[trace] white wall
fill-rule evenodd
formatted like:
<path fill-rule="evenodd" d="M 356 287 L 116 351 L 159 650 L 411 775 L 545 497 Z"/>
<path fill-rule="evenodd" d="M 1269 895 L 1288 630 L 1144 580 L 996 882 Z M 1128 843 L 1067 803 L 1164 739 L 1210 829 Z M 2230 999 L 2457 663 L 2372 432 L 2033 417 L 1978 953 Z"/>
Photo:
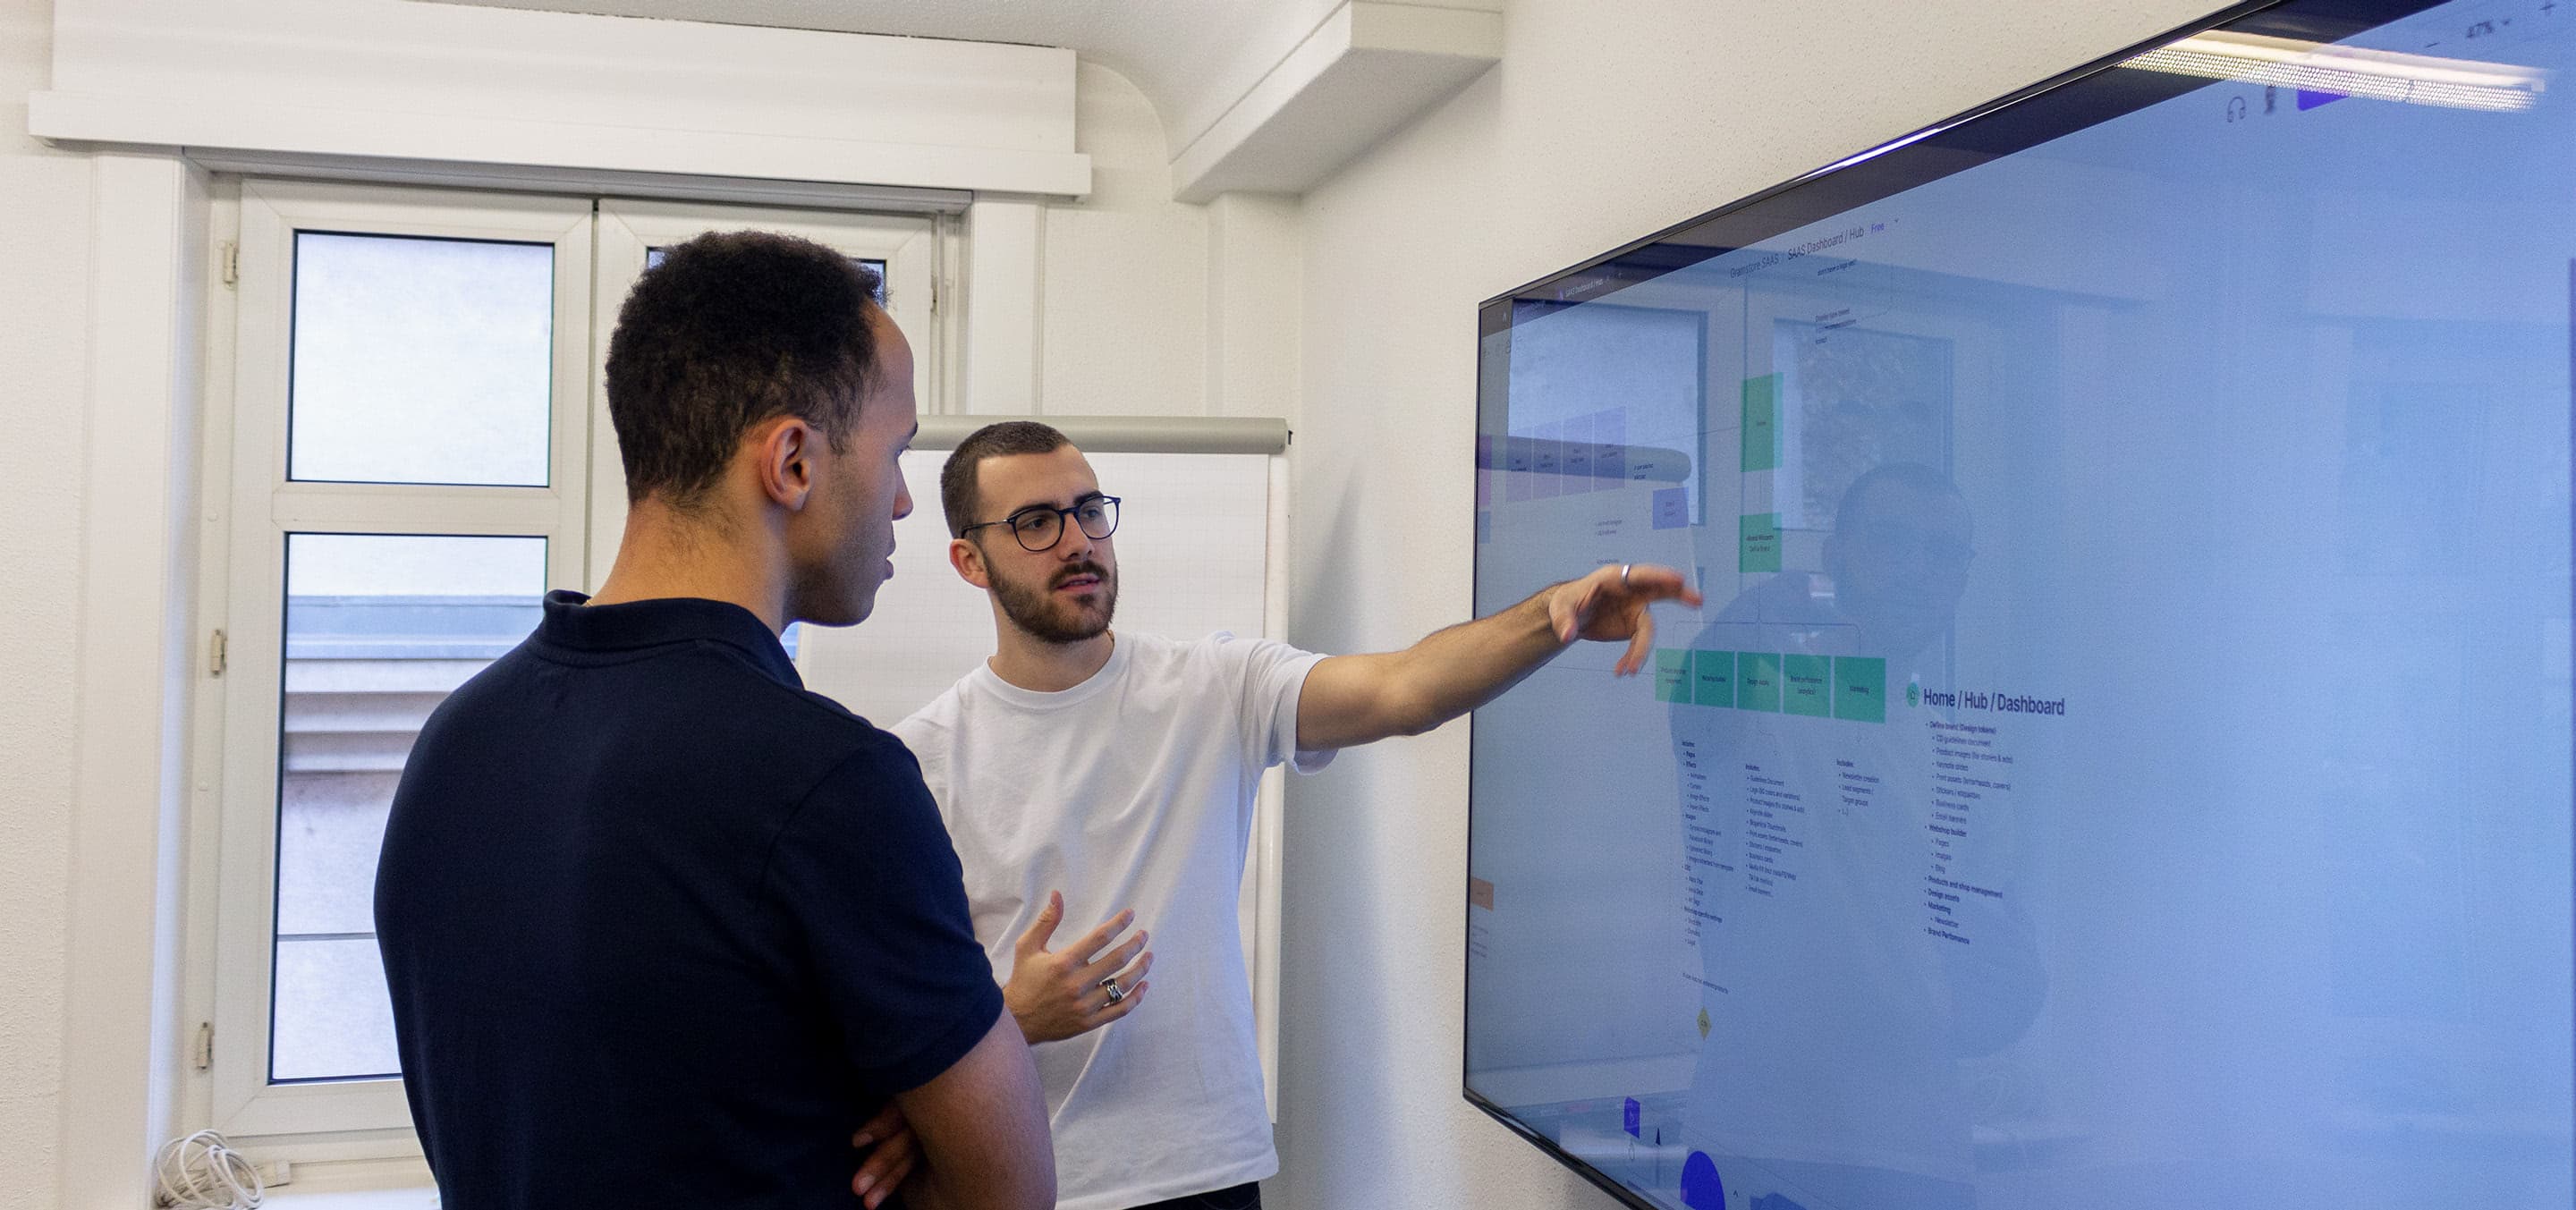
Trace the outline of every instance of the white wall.
<path fill-rule="evenodd" d="M 1298 331 L 1298 211 L 1294 197 L 1230 192 L 1203 206 L 1172 201 L 1168 144 L 1149 99 L 1122 74 L 1086 61 L 1077 68 L 1077 151 L 1091 160 L 1094 189 L 1084 199 L 1048 201 L 1040 215 L 1037 410 L 1054 415 L 1287 415 L 1296 405 Z M 1003 411 L 977 391 L 970 370 L 966 411 Z"/>
<path fill-rule="evenodd" d="M 1477 303 L 1531 279 L 2196 17 L 2215 0 L 2138 0 L 2112 7 L 2034 0 L 1819 6 L 1787 0 L 1513 0 L 1501 66 L 1310 193 L 1304 202 L 1303 402 L 1295 423 L 1295 639 L 1323 651 L 1385 650 L 1463 617 L 1471 604 L 1470 474 Z M 1459 1099 L 1467 731 L 1456 724 L 1429 737 L 1346 753 L 1327 773 L 1292 786 L 1286 821 L 1280 1179 L 1270 1193 L 1282 1210 L 1433 1206 L 1604 1207 L 1614 1204 Z"/>
<path fill-rule="evenodd" d="M 45 85 L 52 31 L 47 0 L 0 0 L 0 267 L 0 474 L 0 631 L 9 641 L 8 675 L 0 678 L 0 1206 L 49 1206 L 56 1195 L 57 1100 L 61 1086 L 70 806 L 74 776 L 75 644 L 81 566 L 90 167 L 84 158 L 53 152 L 25 136 L 24 98 Z"/>
<path fill-rule="evenodd" d="M 1057 415 L 1204 415 L 1202 352 L 1207 328 L 1203 299 L 1209 230 L 1204 207 L 1172 202 L 1162 130 L 1150 102 L 1126 76 L 1087 61 L 1077 66 L 1075 150 L 1091 157 L 1093 192 L 1082 200 L 1049 202 L 1043 217 L 1040 410 Z"/>

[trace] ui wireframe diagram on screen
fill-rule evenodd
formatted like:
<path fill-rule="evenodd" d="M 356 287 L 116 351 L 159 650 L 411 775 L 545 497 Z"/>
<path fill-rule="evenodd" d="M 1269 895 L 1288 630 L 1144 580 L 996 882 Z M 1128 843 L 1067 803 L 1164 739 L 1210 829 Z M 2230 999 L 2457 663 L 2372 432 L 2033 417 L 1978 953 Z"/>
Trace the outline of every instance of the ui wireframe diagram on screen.
<path fill-rule="evenodd" d="M 2220 28 L 1493 302 L 1484 312 L 1476 518 L 1479 613 L 1606 561 L 1685 567 L 1708 604 L 1664 614 L 1648 674 L 1614 680 L 1614 650 L 1575 649 L 1475 717 L 1465 1086 L 1470 1099 L 1635 1205 L 1687 1210 L 2460 1206 L 2562 1210 L 2571 1204 L 2571 381 L 2576 250 L 2576 4 L 2517 3 L 2413 8 L 2366 28 L 2294 5 Z"/>

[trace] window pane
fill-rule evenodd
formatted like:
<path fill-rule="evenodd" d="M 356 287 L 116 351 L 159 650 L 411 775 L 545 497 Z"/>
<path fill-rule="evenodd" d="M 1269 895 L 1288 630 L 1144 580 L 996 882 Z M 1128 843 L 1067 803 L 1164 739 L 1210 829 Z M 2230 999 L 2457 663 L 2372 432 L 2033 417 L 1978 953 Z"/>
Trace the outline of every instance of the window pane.
<path fill-rule="evenodd" d="M 279 1081 L 365 1076 L 388 1077 L 399 1073 L 389 998 L 385 991 L 380 955 L 373 935 L 351 938 L 281 938 L 278 948 L 275 985 L 277 1007 L 272 1056 L 272 1079 Z"/>
<path fill-rule="evenodd" d="M 551 245 L 298 232 L 296 250 L 289 463 L 290 477 L 300 480 L 542 486 L 547 484 L 552 370 L 553 249 Z"/>
<path fill-rule="evenodd" d="M 877 276 L 877 288 L 875 297 L 880 306 L 888 305 L 888 290 L 886 282 L 887 262 L 881 259 L 853 257 L 851 262 Z M 646 250 L 646 267 L 648 271 L 660 265 L 665 258 L 668 249 L 661 247 L 651 247 Z"/>
<path fill-rule="evenodd" d="M 280 1081 L 384 1076 L 396 1072 L 390 1014 L 372 928 L 372 887 L 385 819 L 401 768 L 422 721 L 448 692 L 525 637 L 535 624 L 544 587 L 546 542 L 542 538 L 289 534 L 277 856 L 276 943 L 271 1078 Z"/>

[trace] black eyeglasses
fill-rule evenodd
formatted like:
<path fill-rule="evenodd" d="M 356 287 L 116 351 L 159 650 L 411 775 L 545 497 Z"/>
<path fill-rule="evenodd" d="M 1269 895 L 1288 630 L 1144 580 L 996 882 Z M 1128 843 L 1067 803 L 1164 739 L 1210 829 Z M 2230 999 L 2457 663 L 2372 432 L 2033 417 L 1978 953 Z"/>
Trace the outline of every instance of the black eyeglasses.
<path fill-rule="evenodd" d="M 1069 507 L 1059 508 L 1037 504 L 1018 511 L 1003 520 L 969 525 L 961 531 L 960 536 L 978 529 L 999 525 L 1008 526 L 1017 540 L 1027 551 L 1040 552 L 1052 549 L 1061 538 L 1064 518 L 1071 517 L 1084 535 L 1094 540 L 1105 539 L 1115 531 L 1119 518 L 1120 497 L 1100 495 L 1091 497 Z"/>

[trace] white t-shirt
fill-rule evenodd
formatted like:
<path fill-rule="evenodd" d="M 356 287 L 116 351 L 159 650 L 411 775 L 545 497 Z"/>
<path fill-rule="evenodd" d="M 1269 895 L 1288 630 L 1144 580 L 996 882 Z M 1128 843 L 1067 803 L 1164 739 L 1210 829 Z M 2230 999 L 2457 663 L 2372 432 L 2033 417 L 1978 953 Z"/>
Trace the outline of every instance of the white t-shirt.
<path fill-rule="evenodd" d="M 1331 758 L 1295 748 L 1297 710 L 1305 675 L 1324 657 L 1275 642 L 1218 634 L 1193 643 L 1120 632 L 1106 665 L 1080 685 L 1055 694 L 1018 689 L 983 665 L 893 730 L 916 754 L 962 863 L 974 926 L 999 979 L 1009 979 L 1017 941 L 1054 889 L 1065 895 L 1065 917 L 1048 945 L 1059 949 L 1123 908 L 1133 908 L 1156 956 L 1146 1001 L 1123 1019 L 1078 1037 L 1033 1047 L 1055 1139 L 1060 1210 L 1115 1210 L 1259 1180 L 1276 1171 L 1236 914 L 1258 779 L 1274 763 L 1312 772 Z"/>

